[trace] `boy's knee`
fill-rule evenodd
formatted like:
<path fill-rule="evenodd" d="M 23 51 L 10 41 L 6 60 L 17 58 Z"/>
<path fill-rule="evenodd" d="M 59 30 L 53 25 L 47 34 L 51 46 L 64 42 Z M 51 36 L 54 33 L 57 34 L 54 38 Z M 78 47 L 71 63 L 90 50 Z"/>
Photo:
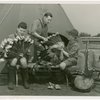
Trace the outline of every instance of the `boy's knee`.
<path fill-rule="evenodd" d="M 10 65 L 12 66 L 16 66 L 17 62 L 17 58 L 15 58 L 11 61 Z"/>
<path fill-rule="evenodd" d="M 83 53 L 79 53 L 78 59 L 77 62 L 77 67 L 82 71 L 86 70 L 85 69 L 85 55 Z"/>
<path fill-rule="evenodd" d="M 63 70 L 66 68 L 66 63 L 62 62 L 60 65 L 60 69 Z"/>
<path fill-rule="evenodd" d="M 85 58 L 85 55 L 83 53 L 79 53 L 79 57 L 81 58 Z"/>
<path fill-rule="evenodd" d="M 22 68 L 27 68 L 28 64 L 27 66 L 27 61 L 25 57 L 24 57 L 20 59 L 20 62 L 22 66 Z"/>
<path fill-rule="evenodd" d="M 79 53 L 78 57 L 78 61 L 77 62 L 84 65 L 85 63 L 85 55 L 83 53 Z"/>

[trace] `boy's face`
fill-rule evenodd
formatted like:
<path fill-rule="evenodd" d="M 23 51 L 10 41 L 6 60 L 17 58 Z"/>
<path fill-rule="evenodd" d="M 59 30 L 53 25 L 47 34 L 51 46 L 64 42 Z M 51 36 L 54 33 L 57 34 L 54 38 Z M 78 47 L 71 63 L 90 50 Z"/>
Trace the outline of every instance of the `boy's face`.
<path fill-rule="evenodd" d="M 27 29 L 21 28 L 22 27 L 18 28 L 17 29 L 17 33 L 23 36 L 24 35 L 27 33 Z"/>
<path fill-rule="evenodd" d="M 74 40 L 74 37 L 72 35 L 68 34 L 67 35 L 68 40 Z"/>
<path fill-rule="evenodd" d="M 49 24 L 52 20 L 52 17 L 49 16 L 47 17 L 44 16 L 44 20 L 43 18 L 45 24 Z"/>

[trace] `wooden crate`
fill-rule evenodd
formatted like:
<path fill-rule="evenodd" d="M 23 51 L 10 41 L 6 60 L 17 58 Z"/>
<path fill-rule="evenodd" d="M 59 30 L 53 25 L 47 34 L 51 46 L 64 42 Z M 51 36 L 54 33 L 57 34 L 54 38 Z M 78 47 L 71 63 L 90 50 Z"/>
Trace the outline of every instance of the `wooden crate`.
<path fill-rule="evenodd" d="M 0 86 L 3 85 L 7 85 L 8 83 L 8 69 L 7 62 L 5 60 L 4 62 L 0 62 Z"/>
<path fill-rule="evenodd" d="M 8 83 L 8 74 L 0 74 L 0 86 L 5 85 L 9 84 Z"/>
<path fill-rule="evenodd" d="M 35 76 L 34 74 L 35 80 L 37 82 L 42 83 L 47 82 L 60 83 L 64 83 L 65 81 L 65 77 L 63 72 L 58 68 L 53 68 L 50 70 L 44 68 L 40 68 L 37 72 L 36 70 Z"/>

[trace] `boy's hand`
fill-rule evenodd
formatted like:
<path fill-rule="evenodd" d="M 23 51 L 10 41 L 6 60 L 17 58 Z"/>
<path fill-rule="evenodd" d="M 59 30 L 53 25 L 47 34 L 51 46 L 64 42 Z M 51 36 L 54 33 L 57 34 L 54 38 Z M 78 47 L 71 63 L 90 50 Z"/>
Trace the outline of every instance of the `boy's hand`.
<path fill-rule="evenodd" d="M 43 36 L 43 41 L 48 41 L 48 39 L 44 37 Z"/>
<path fill-rule="evenodd" d="M 63 54 L 68 57 L 69 57 L 68 51 L 67 53 L 63 48 L 62 50 Z"/>
<path fill-rule="evenodd" d="M 64 49 L 62 48 L 59 49 L 62 51 L 64 51 Z"/>

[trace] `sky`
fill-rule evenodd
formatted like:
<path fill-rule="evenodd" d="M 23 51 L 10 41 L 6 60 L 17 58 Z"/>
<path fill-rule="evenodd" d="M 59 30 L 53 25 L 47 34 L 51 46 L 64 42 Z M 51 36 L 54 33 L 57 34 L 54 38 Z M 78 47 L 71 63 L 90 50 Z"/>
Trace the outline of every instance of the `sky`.
<path fill-rule="evenodd" d="M 80 32 L 85 32 L 92 35 L 92 36 L 98 34 L 96 33 L 100 33 L 100 4 L 64 4 L 60 5 L 62 6 L 67 15 L 71 22 L 74 27 L 75 28 Z"/>

